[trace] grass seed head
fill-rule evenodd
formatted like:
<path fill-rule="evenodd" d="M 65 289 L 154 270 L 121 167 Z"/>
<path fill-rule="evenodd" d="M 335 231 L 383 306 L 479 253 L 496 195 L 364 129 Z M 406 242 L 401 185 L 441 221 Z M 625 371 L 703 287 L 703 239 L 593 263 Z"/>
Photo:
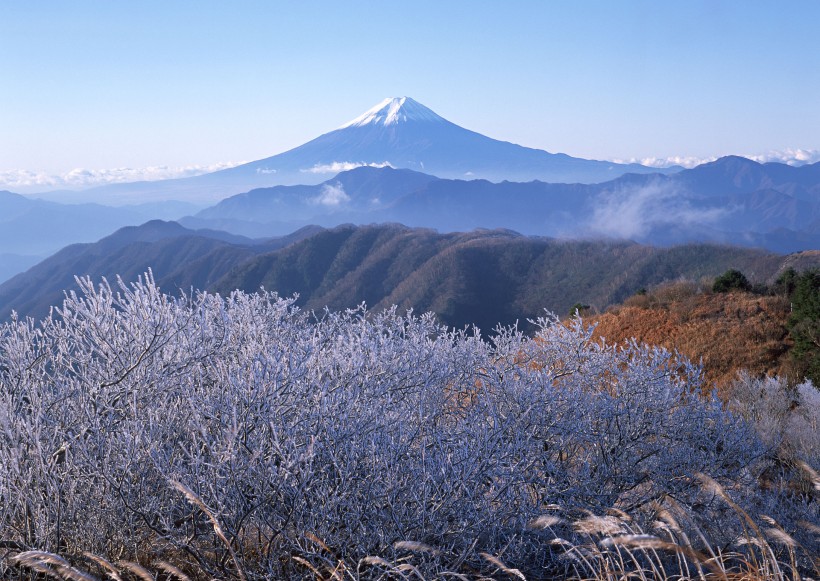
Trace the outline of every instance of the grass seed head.
<path fill-rule="evenodd" d="M 573 522 L 573 527 L 577 532 L 589 535 L 599 534 L 609 536 L 626 533 L 622 520 L 612 516 L 601 516 L 591 515 Z"/>
<path fill-rule="evenodd" d="M 542 515 L 529 522 L 529 527 L 539 529 L 544 529 L 549 528 L 555 526 L 564 522 L 562 518 L 552 515 Z"/>
<path fill-rule="evenodd" d="M 793 538 L 784 531 L 778 527 L 765 528 L 764 531 L 769 538 L 776 543 L 792 547 L 797 547 L 797 542 Z"/>

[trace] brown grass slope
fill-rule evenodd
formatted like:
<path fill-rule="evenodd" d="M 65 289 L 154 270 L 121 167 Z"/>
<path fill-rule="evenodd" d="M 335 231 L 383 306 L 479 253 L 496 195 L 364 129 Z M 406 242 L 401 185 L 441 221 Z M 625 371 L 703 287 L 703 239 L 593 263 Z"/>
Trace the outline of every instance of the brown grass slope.
<path fill-rule="evenodd" d="M 702 362 L 705 377 L 709 385 L 715 384 L 720 392 L 725 389 L 742 368 L 755 375 L 775 374 L 788 375 L 792 372 L 788 355 L 791 344 L 786 325 L 789 314 L 789 302 L 784 296 L 762 296 L 744 292 L 712 293 L 693 283 L 675 283 L 662 286 L 647 294 L 633 296 L 623 304 L 591 319 L 597 324 L 596 335 L 617 343 L 634 337 L 638 341 L 677 350 L 695 362 Z"/>

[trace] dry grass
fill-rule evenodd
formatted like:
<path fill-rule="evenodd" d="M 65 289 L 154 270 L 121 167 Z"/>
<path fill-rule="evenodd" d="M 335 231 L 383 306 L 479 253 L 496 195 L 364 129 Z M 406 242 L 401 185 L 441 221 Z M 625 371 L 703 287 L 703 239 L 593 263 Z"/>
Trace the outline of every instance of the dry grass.
<path fill-rule="evenodd" d="M 214 532 L 227 549 L 236 567 L 238 577 L 242 581 L 246 581 L 247 578 L 239 561 L 232 545 L 225 535 L 219 522 L 214 514 L 201 499 L 188 487 L 182 483 L 171 479 L 171 485 L 184 495 L 186 499 L 194 506 L 198 508 L 205 514 L 212 525 Z"/>
<path fill-rule="evenodd" d="M 538 579 L 610 580 L 797 581 L 820 578 L 820 561 L 815 546 L 803 546 L 771 517 L 762 514 L 755 519 L 738 505 L 721 485 L 705 474 L 698 474 L 703 494 L 726 504 L 740 527 L 733 544 L 721 547 L 709 541 L 692 517 L 692 511 L 667 498 L 651 507 L 654 518 L 650 530 L 642 529 L 629 514 L 614 508 L 603 515 L 588 513 L 572 518 L 555 505 L 545 507 L 548 512 L 530 522 L 529 529 L 543 532 L 545 551 L 557 552 L 557 558 L 549 569 L 527 573 L 504 562 L 503 557 L 478 552 L 471 566 L 463 565 L 458 571 L 444 568 L 433 576 L 425 576 L 414 563 L 442 557 L 442 551 L 414 540 L 394 542 L 393 549 L 402 556 L 392 561 L 376 555 L 367 556 L 352 564 L 340 559 L 316 536 L 306 532 L 305 538 L 318 548 L 315 552 L 283 557 L 291 563 L 292 578 L 326 581 L 459 579 L 463 580 Z M 26 551 L 7 558 L 16 579 L 56 579 L 62 581 L 100 581 L 105 578 L 117 581 L 143 581 L 207 579 L 201 572 L 187 572 L 163 559 L 154 559 L 149 566 L 127 561 L 111 562 L 101 557 L 87 553 L 76 559 L 85 565 L 75 565 L 62 556 L 42 551 Z M 217 519 L 194 493 L 187 489 L 183 492 L 191 503 L 203 510 L 216 529 L 220 527 Z M 816 537 L 820 536 L 820 526 L 802 522 L 803 528 Z M 248 578 L 238 560 L 233 578 Z M 820 490 L 820 476 L 807 467 L 814 486 Z"/>
<path fill-rule="evenodd" d="M 708 385 L 716 385 L 721 396 L 742 368 L 754 375 L 789 375 L 790 367 L 787 355 L 790 347 L 786 325 L 790 306 L 784 297 L 754 295 L 746 293 L 715 294 L 696 291 L 692 283 L 680 283 L 660 288 L 646 295 L 636 295 L 623 305 L 599 316 L 588 318 L 587 322 L 597 324 L 596 337 L 604 337 L 609 342 L 619 342 L 632 338 L 642 342 L 676 350 L 695 362 L 702 362 L 705 378 Z"/>

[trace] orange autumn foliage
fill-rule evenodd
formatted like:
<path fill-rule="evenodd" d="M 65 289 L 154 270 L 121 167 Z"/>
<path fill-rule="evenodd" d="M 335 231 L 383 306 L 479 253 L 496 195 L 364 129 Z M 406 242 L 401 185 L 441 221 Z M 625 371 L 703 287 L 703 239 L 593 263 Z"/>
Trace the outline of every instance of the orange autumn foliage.
<path fill-rule="evenodd" d="M 603 314 L 587 318 L 588 322 L 596 324 L 595 338 L 604 338 L 611 343 L 634 338 L 641 342 L 677 350 L 694 362 L 702 364 L 707 387 L 716 386 L 720 395 L 725 395 L 725 390 L 743 368 L 755 375 L 789 373 L 788 353 L 790 345 L 786 323 L 789 313 L 789 302 L 782 296 L 761 296 L 743 292 L 716 294 L 698 289 L 690 282 L 667 286 L 647 295 L 631 297 L 625 304 L 611 309 Z"/>

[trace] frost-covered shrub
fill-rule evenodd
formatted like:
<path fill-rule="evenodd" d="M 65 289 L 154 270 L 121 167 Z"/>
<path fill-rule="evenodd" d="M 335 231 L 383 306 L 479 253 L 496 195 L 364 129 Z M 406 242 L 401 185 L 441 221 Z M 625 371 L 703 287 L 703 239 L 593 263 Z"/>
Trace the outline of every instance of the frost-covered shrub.
<path fill-rule="evenodd" d="M 754 425 L 761 439 L 771 450 L 787 460 L 802 460 L 813 466 L 817 466 L 820 461 L 820 391 L 808 379 L 797 385 L 790 384 L 786 378 L 778 376 L 772 377 L 754 377 L 743 371 L 730 388 L 730 406 Z"/>
<path fill-rule="evenodd" d="M 61 308 L 43 322 L 13 321 L 0 329 L 0 539 L 21 546 L 66 553 L 85 551 L 121 558 L 170 553 L 203 569 L 229 560 L 210 558 L 220 545 L 209 533 L 209 523 L 169 482 L 182 482 L 212 509 L 247 568 L 259 576 L 288 577 L 296 556 L 326 552 L 350 562 L 372 553 L 393 559 L 394 542 L 407 540 L 425 543 L 437 551 L 428 564 L 453 567 L 484 551 L 503 555 L 507 563 L 536 571 L 551 558 L 540 533 L 526 525 L 554 503 L 569 511 L 603 511 L 612 506 L 638 512 L 669 494 L 680 503 L 692 503 L 699 495 L 695 473 L 705 472 L 732 490 L 751 490 L 762 448 L 750 428 L 715 401 L 701 398 L 699 371 L 678 355 L 634 343 L 616 347 L 592 341 L 592 331 L 577 319 L 564 326 L 551 317 L 536 321 L 538 332 L 530 339 L 514 329 L 499 329 L 492 340 L 439 326 L 432 315 L 369 313 L 364 309 L 314 315 L 271 293 L 166 297 L 149 276 L 139 283 L 114 287 L 81 279 L 82 296 L 69 295 Z"/>

